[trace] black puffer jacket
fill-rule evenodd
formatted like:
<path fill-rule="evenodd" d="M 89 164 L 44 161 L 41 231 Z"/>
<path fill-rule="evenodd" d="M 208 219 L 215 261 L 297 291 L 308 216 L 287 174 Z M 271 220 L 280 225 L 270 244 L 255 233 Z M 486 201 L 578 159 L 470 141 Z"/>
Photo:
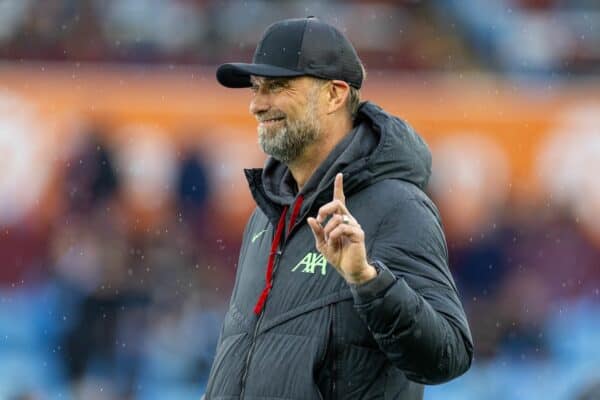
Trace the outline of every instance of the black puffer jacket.
<path fill-rule="evenodd" d="M 440 383 L 458 376 L 469 368 L 472 358 L 472 341 L 466 318 L 448 267 L 446 244 L 437 209 L 423 191 L 430 175 L 431 157 L 426 145 L 403 121 L 388 114 L 372 103 L 362 103 L 353 129 L 322 164 L 299 194 L 294 193 L 294 182 L 286 166 L 270 158 L 264 169 L 246 170 L 250 187 L 258 206 L 246 226 L 237 272 L 236 282 L 207 387 L 206 400 L 265 399 L 422 399 L 424 384 Z M 315 215 L 319 207 L 332 199 L 334 176 L 343 171 L 347 207 L 365 231 L 368 257 L 380 266 L 380 272 L 374 280 L 357 287 L 350 287 L 318 253 L 306 217 Z"/>

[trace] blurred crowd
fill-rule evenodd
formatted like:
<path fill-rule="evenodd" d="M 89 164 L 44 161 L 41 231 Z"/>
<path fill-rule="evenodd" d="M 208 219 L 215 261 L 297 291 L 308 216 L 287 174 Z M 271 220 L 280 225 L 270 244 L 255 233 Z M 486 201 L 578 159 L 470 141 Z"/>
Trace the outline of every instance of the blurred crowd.
<path fill-rule="evenodd" d="M 68 151 L 58 157 L 59 172 L 51 182 L 51 211 L 40 212 L 35 204 L 28 212 L 10 213 L 2 192 L 6 187 L 0 183 L 0 263 L 0 399 L 132 399 L 197 398 L 202 391 L 211 365 L 220 325 L 232 287 L 241 232 L 223 225 L 215 201 L 219 167 L 201 147 L 180 147 L 169 157 L 150 152 L 151 165 L 123 147 L 116 147 L 103 126 L 82 125 Z M 501 167 L 485 168 L 495 156 L 480 138 L 455 137 L 434 143 L 434 170 L 429 192 L 441 210 L 446 229 L 451 267 L 465 305 L 475 340 L 476 360 L 473 369 L 464 377 L 448 385 L 428 389 L 430 399 L 572 398 L 598 378 L 600 327 L 600 236 L 592 229 L 595 221 L 586 219 L 576 200 L 585 195 L 588 204 L 600 187 L 578 184 L 579 191 L 561 201 L 558 191 L 548 195 L 545 203 L 516 204 L 507 194 L 494 194 L 494 188 L 509 186 Z M 142 170 L 156 178 L 158 169 L 172 172 L 147 192 Z M 161 213 L 149 216 L 132 209 L 132 198 L 137 201 Z M 593 165 L 593 158 L 586 159 L 579 144 L 576 156 L 586 168 Z M 152 148 L 150 137 L 135 143 L 134 149 Z M 577 178 L 576 170 L 568 170 L 567 182 Z M 514 383 L 519 384 L 520 398 L 515 396 Z M 20 182 L 20 189 L 35 189 Z M 570 147 L 564 141 L 558 144 L 563 149 Z M 600 145 L 588 140 L 588 148 Z"/>
<path fill-rule="evenodd" d="M 597 28 L 600 21 L 600 3 L 593 0 L 427 0 L 330 1 L 150 0 L 4 0 L 0 2 L 0 58 L 19 60 L 43 60 L 188 64 L 211 64 L 237 59 L 249 59 L 262 30 L 273 21 L 291 16 L 315 15 L 336 24 L 352 38 L 366 66 L 371 69 L 438 70 L 446 71 L 469 70 L 489 70 L 502 73 L 571 74 L 592 74 L 600 65 L 600 34 Z"/>
<path fill-rule="evenodd" d="M 234 280 L 237 243 L 226 243 L 212 220 L 208 206 L 211 187 L 208 170 L 199 154 L 185 151 L 178 153 L 175 179 L 171 188 L 171 214 L 152 224 L 144 223 L 128 211 L 123 192 L 123 178 L 114 153 L 97 131 L 82 132 L 79 143 L 64 162 L 61 176 L 52 189 L 58 196 L 58 206 L 50 219 L 28 217 L 10 224 L 0 221 L 0 334 L 0 398 L 43 399 L 47 398 L 122 399 L 143 395 L 147 398 L 197 398 L 207 377 L 226 301 Z"/>
<path fill-rule="evenodd" d="M 117 145 L 108 126 L 83 124 L 55 161 L 59 173 L 48 176 L 34 149 L 19 132 L 35 131 L 18 112 L 26 107 L 11 103 L 0 95 L 0 148 L 19 148 L 19 154 L 1 153 L 0 188 L 0 399 L 199 399 L 211 365 L 220 326 L 234 280 L 241 230 L 229 226 L 214 204 L 227 201 L 219 191 L 217 181 L 242 172 L 232 148 L 225 150 L 229 165 L 219 164 L 205 146 L 176 146 L 171 153 L 164 152 L 166 142 L 145 140 Z M 540 154 L 538 175 L 546 195 L 529 202 L 511 196 L 509 175 L 499 154 L 481 138 L 454 137 L 433 144 L 434 168 L 429 193 L 440 209 L 445 225 L 451 264 L 473 331 L 477 357 L 472 371 L 453 383 L 427 389 L 427 399 L 596 399 L 600 389 L 600 266 L 600 187 L 593 172 L 600 169 L 599 107 L 572 114 Z M 597 73 L 600 62 L 600 1 L 522 0 L 343 1 L 305 2 L 186 0 L 0 0 L 0 58 L 17 64 L 24 60 L 82 62 L 182 63 L 205 64 L 250 57 L 260 33 L 269 22 L 291 15 L 318 15 L 341 26 L 355 42 L 370 71 L 388 68 L 413 71 L 443 70 L 576 75 Z M 44 196 L 36 190 L 42 178 L 48 181 L 50 196 Z M 248 152 L 246 145 L 238 143 L 240 152 Z"/>

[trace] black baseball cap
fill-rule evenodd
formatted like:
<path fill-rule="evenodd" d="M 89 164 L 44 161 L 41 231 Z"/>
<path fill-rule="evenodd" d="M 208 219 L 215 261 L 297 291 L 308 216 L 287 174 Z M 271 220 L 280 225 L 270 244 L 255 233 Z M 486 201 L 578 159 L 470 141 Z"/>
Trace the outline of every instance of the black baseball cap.
<path fill-rule="evenodd" d="M 336 28 L 313 17 L 282 20 L 271 25 L 267 28 L 257 46 L 251 63 L 227 63 L 219 66 L 216 73 L 217 79 L 223 86 L 234 88 L 251 87 L 250 75 L 266 77 L 294 77 L 306 75 L 326 79 L 346 81 L 350 85 L 358 89 L 362 86 L 363 70 L 360 61 L 354 48 L 347 38 Z"/>

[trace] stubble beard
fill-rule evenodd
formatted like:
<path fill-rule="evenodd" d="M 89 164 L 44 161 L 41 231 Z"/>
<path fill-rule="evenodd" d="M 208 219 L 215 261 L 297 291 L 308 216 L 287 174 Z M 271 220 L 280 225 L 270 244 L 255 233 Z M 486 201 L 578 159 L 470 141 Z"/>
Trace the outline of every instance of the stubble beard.
<path fill-rule="evenodd" d="M 320 125 L 317 116 L 317 108 L 315 100 L 308 103 L 305 115 L 292 120 L 285 118 L 281 127 L 266 127 L 259 124 L 258 131 L 258 141 L 260 146 L 264 152 L 283 163 L 288 164 L 292 163 L 298 159 L 309 145 L 313 144 L 320 138 L 321 134 Z"/>

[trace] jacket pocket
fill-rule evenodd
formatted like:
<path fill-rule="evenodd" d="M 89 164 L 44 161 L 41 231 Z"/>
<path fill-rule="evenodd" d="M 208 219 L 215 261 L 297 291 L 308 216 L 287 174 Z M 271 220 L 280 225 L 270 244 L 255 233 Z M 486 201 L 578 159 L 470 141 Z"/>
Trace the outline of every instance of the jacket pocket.
<path fill-rule="evenodd" d="M 313 378 L 318 388 L 322 399 L 334 399 L 334 388 L 335 370 L 336 366 L 335 361 L 336 352 L 335 347 L 334 331 L 335 319 L 335 304 L 329 304 L 327 307 L 327 319 L 325 323 L 327 328 L 321 340 L 319 353 L 320 355 L 318 361 L 315 365 Z"/>
<path fill-rule="evenodd" d="M 333 345 L 332 337 L 333 327 L 333 320 L 334 310 L 335 304 L 330 304 L 327 308 L 326 313 L 327 311 L 326 321 L 327 327 L 323 338 L 320 343 L 320 347 L 319 352 L 320 356 L 316 365 L 315 366 L 315 374 L 324 367 L 331 352 Z"/>

